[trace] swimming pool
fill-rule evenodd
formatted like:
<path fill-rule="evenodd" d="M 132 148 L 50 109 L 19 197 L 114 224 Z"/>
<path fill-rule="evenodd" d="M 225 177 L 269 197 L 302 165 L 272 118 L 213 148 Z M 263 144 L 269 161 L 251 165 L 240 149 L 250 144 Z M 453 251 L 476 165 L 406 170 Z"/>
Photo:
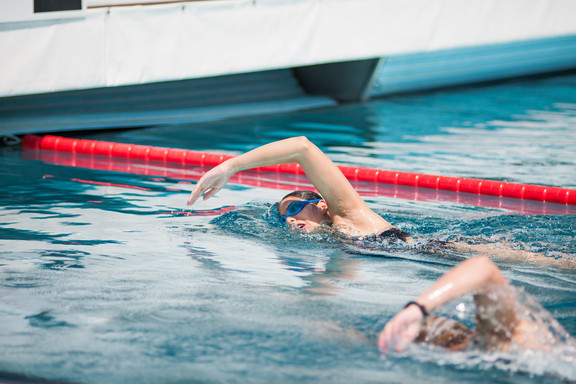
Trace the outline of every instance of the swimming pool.
<path fill-rule="evenodd" d="M 294 234 L 279 226 L 270 208 L 286 191 L 230 183 L 217 197 L 193 207 L 204 215 L 178 215 L 192 186 L 181 179 L 62 166 L 26 159 L 19 148 L 5 146 L 2 150 L 0 231 L 1 251 L 0 280 L 0 372 L 80 383 L 276 382 L 345 383 L 397 382 L 462 383 L 495 382 L 502 383 L 563 382 L 576 380 L 576 364 L 535 354 L 512 356 L 481 353 L 451 354 L 418 345 L 401 354 L 379 356 L 373 336 L 389 317 L 466 255 L 453 254 L 441 258 L 412 251 L 353 252 L 330 239 Z M 240 153 L 267 142 L 294 135 L 306 135 L 339 163 L 381 168 L 576 188 L 573 175 L 576 164 L 576 74 L 375 100 L 365 105 L 350 105 L 299 113 L 186 126 L 167 126 L 139 130 L 93 133 L 87 138 L 230 153 Z M 433 202 L 368 195 L 368 204 L 397 226 L 419 237 L 505 243 L 512 247 L 547 252 L 549 257 L 575 257 L 575 214 L 525 215 L 513 210 L 472 206 L 454 202 Z M 572 335 L 576 334 L 576 278 L 573 271 L 535 264 L 498 261 L 506 276 L 540 301 Z M 471 299 L 449 304 L 442 312 L 472 323 Z"/>

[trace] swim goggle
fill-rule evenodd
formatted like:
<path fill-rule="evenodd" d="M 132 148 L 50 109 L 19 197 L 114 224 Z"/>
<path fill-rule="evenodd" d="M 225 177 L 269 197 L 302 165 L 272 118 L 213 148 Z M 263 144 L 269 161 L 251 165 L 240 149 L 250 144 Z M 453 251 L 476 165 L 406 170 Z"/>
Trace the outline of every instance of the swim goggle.
<path fill-rule="evenodd" d="M 301 212 L 304 208 L 308 204 L 317 202 L 323 200 L 321 199 L 315 199 L 311 200 L 301 201 L 299 200 L 295 201 L 289 204 L 287 211 L 285 215 L 281 216 L 282 223 L 286 223 L 288 215 L 289 216 L 294 216 Z"/>

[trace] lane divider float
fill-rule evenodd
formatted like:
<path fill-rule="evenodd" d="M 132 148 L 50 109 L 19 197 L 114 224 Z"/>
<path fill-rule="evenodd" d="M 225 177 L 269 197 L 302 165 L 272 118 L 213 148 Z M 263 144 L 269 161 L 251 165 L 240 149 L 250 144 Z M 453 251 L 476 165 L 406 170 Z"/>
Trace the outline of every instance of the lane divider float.
<path fill-rule="evenodd" d="M 576 190 L 572 189 L 471 178 L 456 177 L 348 166 L 338 166 L 348 180 L 397 185 L 491 196 L 546 202 L 568 205 L 576 205 Z M 179 149 L 91 140 L 67 138 L 49 135 L 41 137 L 34 135 L 26 135 L 21 143 L 24 148 L 38 150 L 46 150 L 134 160 L 149 161 L 211 167 L 215 166 L 235 156 L 230 155 Z M 298 163 L 292 163 L 256 168 L 260 171 L 290 174 L 305 174 Z"/>

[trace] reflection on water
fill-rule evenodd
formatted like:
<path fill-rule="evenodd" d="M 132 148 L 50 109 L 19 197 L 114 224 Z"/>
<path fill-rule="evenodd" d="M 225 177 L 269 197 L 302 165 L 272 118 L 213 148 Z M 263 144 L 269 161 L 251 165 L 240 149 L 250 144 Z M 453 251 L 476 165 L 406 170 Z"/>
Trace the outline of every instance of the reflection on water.
<path fill-rule="evenodd" d="M 451 250 L 434 254 L 417 247 L 397 247 L 381 244 L 359 247 L 326 234 L 309 236 L 290 231 L 279 223 L 274 205 L 286 192 L 254 185 L 229 184 L 218 196 L 187 211 L 182 208 L 193 185 L 173 174 L 160 177 L 115 169 L 70 167 L 23 157 L 19 149 L 2 148 L 0 180 L 0 370 L 33 377 L 88 383 L 227 382 L 249 383 L 290 382 L 439 382 L 479 383 L 488 375 L 493 382 L 564 382 L 576 380 L 573 360 L 552 354 L 447 353 L 417 345 L 403 354 L 380 357 L 374 339 L 384 322 L 467 254 Z M 243 152 L 267 141 L 305 133 L 339 163 L 450 175 L 495 178 L 525 183 L 534 182 L 574 188 L 574 95 L 575 75 L 476 88 L 382 99 L 367 104 L 231 122 L 91 134 L 88 138 L 234 153 Z M 422 240 L 495 243 L 561 260 L 576 255 L 574 214 L 525 214 L 501 205 L 473 206 L 456 201 L 418 200 L 371 193 L 363 186 L 368 205 L 400 228 Z M 572 336 L 576 333 L 575 303 L 576 283 L 573 271 L 545 264 L 499 260 L 504 275 L 539 301 Z M 439 312 L 473 325 L 474 317 L 470 297 L 446 306 Z"/>

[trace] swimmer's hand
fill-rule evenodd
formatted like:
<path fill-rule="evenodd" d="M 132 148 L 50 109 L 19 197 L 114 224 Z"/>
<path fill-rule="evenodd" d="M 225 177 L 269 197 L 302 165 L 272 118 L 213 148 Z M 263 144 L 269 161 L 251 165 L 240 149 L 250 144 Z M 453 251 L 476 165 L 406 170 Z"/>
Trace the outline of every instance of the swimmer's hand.
<path fill-rule="evenodd" d="M 381 332 L 378 339 L 378 347 L 382 354 L 386 354 L 390 348 L 393 348 L 397 353 L 403 350 L 418 337 L 423 326 L 423 313 L 414 305 L 410 305 L 395 315 L 385 326 Z"/>
<path fill-rule="evenodd" d="M 213 196 L 225 186 L 234 173 L 234 172 L 226 162 L 224 162 L 209 171 L 202 176 L 194 188 L 189 197 L 186 204 L 188 206 L 192 205 L 203 195 L 203 200 L 206 200 Z"/>

